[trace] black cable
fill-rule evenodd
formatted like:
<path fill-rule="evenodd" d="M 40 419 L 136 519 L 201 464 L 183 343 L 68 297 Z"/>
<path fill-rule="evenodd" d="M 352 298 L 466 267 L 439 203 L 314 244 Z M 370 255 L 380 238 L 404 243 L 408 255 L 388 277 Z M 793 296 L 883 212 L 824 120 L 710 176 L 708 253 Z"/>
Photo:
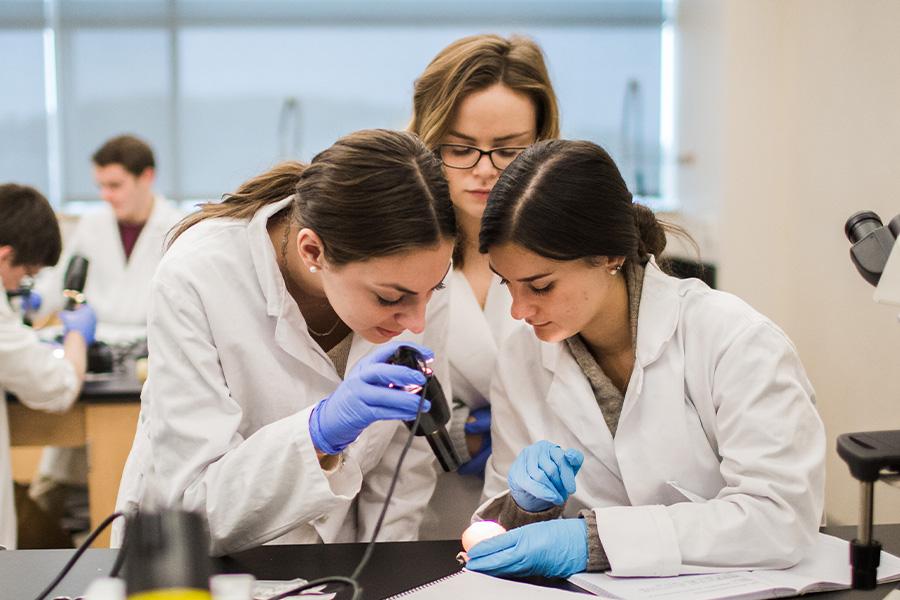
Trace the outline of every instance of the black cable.
<path fill-rule="evenodd" d="M 409 435 L 399 458 L 371 539 L 368 543 L 363 556 L 350 577 L 335 576 L 322 578 L 311 581 L 270 598 L 269 600 L 282 600 L 318 586 L 331 583 L 338 583 L 349 587 L 353 590 L 351 600 L 358 600 L 362 593 L 362 588 L 357 580 L 370 559 L 388 507 L 398 480 L 402 464 L 411 446 L 420 422 L 425 399 L 425 386 L 421 391 L 416 417 L 410 429 Z"/>
<path fill-rule="evenodd" d="M 44 600 L 50 593 L 62 580 L 68 573 L 94 540 L 117 518 L 125 514 L 121 512 L 114 512 L 103 520 L 89 535 L 82 543 L 73 555 L 58 574 L 52 581 L 34 600 Z M 120 556 L 125 555 L 120 550 Z M 116 562 L 118 566 L 119 561 L 118 557 Z"/>

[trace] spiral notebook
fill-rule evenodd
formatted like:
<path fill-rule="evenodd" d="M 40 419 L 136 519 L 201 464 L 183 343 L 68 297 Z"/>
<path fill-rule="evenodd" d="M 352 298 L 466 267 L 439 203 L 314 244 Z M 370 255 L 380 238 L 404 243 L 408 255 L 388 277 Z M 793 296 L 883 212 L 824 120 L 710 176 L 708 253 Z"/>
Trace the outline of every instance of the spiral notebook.
<path fill-rule="evenodd" d="M 492 600 L 578 600 L 590 597 L 582 594 L 493 577 L 464 569 L 458 572 L 394 596 L 390 599 L 417 600 L 455 600 L 485 598 Z"/>

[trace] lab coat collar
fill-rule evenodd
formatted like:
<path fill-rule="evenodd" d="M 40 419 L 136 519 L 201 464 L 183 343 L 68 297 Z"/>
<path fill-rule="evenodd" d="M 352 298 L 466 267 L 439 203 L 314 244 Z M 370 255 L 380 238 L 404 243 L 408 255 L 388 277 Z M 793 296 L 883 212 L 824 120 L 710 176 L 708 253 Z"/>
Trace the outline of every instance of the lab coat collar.
<path fill-rule="evenodd" d="M 276 319 L 275 332 L 275 341 L 284 350 L 304 363 L 314 365 L 319 373 L 326 374 L 333 381 L 340 381 L 327 354 L 310 336 L 302 314 L 287 291 L 267 229 L 269 219 L 283 209 L 289 207 L 293 197 L 288 198 L 265 206 L 258 210 L 248 224 L 248 238 L 251 257 L 266 304 L 267 315 Z M 373 344 L 354 332 L 345 372 L 349 372 L 358 360 L 373 348 Z"/>
<path fill-rule="evenodd" d="M 541 343 L 541 364 L 553 373 L 553 380 L 548 392 L 547 400 L 581 442 L 583 446 L 596 456 L 617 478 L 621 478 L 611 434 L 607 427 L 597 428 L 596 422 L 605 423 L 601 414 L 595 419 L 585 419 L 584 415 L 600 410 L 588 381 L 564 343 Z M 664 348 L 675 332 L 678 321 L 680 298 L 687 289 L 678 280 L 663 273 L 651 256 L 645 268 L 639 313 L 635 366 L 627 389 L 620 421 L 620 425 L 639 396 L 643 383 L 644 369 L 660 357 Z"/>
<path fill-rule="evenodd" d="M 248 237 L 250 253 L 257 276 L 266 301 L 267 315 L 274 317 L 281 317 L 285 300 L 286 288 L 278 264 L 277 258 L 268 233 L 267 227 L 269 219 L 281 210 L 289 206 L 292 201 L 292 196 L 280 201 L 264 206 L 257 211 L 250 221 L 248 227 Z"/>

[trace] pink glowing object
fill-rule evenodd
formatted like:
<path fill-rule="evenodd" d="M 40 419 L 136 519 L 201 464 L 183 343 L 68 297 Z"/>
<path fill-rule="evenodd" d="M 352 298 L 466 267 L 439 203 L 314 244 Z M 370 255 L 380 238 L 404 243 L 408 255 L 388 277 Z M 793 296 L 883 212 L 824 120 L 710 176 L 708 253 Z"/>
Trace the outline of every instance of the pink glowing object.
<path fill-rule="evenodd" d="M 480 542 L 492 537 L 505 533 L 506 529 L 501 525 L 493 521 L 479 521 L 471 524 L 463 533 L 461 541 L 464 549 L 467 552 L 474 546 Z"/>

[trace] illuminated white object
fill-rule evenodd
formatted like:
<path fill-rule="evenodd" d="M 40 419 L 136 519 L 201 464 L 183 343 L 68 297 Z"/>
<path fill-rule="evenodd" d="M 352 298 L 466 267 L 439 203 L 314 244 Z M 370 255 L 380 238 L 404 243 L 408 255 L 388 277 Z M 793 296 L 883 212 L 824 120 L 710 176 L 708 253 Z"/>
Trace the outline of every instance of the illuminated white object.
<path fill-rule="evenodd" d="M 501 525 L 493 521 L 479 521 L 471 524 L 463 533 L 461 539 L 464 550 L 467 552 L 474 546 L 480 542 L 492 537 L 499 535 L 508 531 Z"/>

